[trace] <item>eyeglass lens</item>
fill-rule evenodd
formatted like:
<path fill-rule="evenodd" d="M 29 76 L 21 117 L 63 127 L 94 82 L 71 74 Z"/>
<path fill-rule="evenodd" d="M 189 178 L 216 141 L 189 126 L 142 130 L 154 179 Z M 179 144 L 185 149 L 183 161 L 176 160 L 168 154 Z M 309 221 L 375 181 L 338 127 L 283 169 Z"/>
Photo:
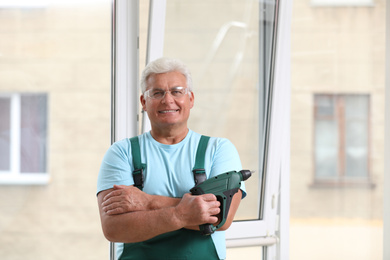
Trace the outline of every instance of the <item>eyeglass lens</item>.
<path fill-rule="evenodd" d="M 157 89 L 151 89 L 145 92 L 146 96 L 147 96 L 153 99 L 163 99 L 168 91 L 172 97 L 176 98 L 180 98 L 184 96 L 184 95 L 188 93 L 188 89 L 183 87 L 174 87 L 169 90 Z"/>

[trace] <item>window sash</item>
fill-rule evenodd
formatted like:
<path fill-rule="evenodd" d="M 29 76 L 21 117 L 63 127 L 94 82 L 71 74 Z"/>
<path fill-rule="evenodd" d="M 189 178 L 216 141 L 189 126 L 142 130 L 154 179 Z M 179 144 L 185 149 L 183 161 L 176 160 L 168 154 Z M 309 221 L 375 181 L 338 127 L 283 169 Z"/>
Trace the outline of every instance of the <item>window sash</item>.
<path fill-rule="evenodd" d="M 289 88 L 290 84 L 289 77 L 290 65 L 288 61 L 290 56 L 289 48 L 290 36 L 290 27 L 292 4 L 288 1 L 280 3 L 280 8 L 281 26 L 277 29 L 278 41 L 276 47 L 276 67 L 274 73 L 274 93 L 275 99 L 272 103 L 272 113 L 271 117 L 269 153 L 267 160 L 268 165 L 267 170 L 267 177 L 263 184 L 266 191 L 264 202 L 264 218 L 261 220 L 239 221 L 233 223 L 226 235 L 228 246 L 237 243 L 241 246 L 246 245 L 265 245 L 268 249 L 266 254 L 270 259 L 276 255 L 276 243 L 278 243 L 278 250 L 287 256 L 288 252 L 288 224 L 289 214 L 286 207 L 288 202 L 289 158 L 289 113 L 285 112 L 289 110 L 289 99 L 290 95 Z M 162 35 L 158 28 L 152 29 L 149 33 L 154 34 L 148 36 L 148 46 L 154 46 L 159 43 L 163 42 Z M 114 57 L 120 55 L 129 56 L 138 54 L 138 48 L 133 48 L 129 45 L 128 48 L 121 48 L 113 43 L 113 48 L 116 48 Z M 116 129 L 125 129 L 125 124 L 133 125 L 136 121 L 129 120 L 129 117 L 119 117 L 117 114 L 113 123 Z M 113 64 L 115 77 L 120 77 L 119 71 L 126 73 L 130 70 L 137 70 L 134 64 L 127 66 L 120 65 L 116 62 Z M 151 23 L 159 17 L 164 17 L 165 8 L 153 9 L 157 5 L 157 1 L 152 1 L 153 17 L 149 17 Z M 127 31 L 120 29 L 121 23 L 126 23 L 117 19 L 112 19 L 119 23 L 117 27 L 114 23 L 115 31 L 118 27 L 118 33 L 129 34 L 134 34 L 138 33 L 137 28 L 133 28 Z M 110 259 L 115 259 L 115 243 L 110 243 Z M 138 99 L 135 94 L 134 96 L 126 96 L 127 102 L 133 102 Z M 283 233 L 285 237 L 283 243 L 278 242 L 276 231 L 279 235 Z M 124 8 L 128 14 L 134 14 L 139 9 L 128 8 Z M 152 52 L 154 57 L 158 56 L 163 54 L 153 52 L 156 50 L 147 49 L 147 53 Z M 124 84 L 120 85 L 115 84 L 115 88 L 122 88 L 126 87 Z M 278 204 L 284 204 L 283 210 L 279 208 Z M 113 107 L 114 110 L 118 109 L 118 102 Z M 280 186 L 284 187 L 283 192 L 280 192 Z M 119 81 L 119 78 L 114 78 L 113 82 Z M 115 11 L 115 7 L 116 1 L 113 1 Z M 284 227 L 282 233 L 280 227 Z M 280 174 L 273 174 L 276 172 Z"/>

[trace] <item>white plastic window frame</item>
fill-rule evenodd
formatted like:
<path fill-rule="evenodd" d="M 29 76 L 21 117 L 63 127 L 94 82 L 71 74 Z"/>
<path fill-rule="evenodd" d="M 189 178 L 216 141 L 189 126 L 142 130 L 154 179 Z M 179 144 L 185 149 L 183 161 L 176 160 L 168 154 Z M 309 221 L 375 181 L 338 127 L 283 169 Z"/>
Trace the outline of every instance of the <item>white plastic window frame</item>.
<path fill-rule="evenodd" d="M 384 167 L 384 178 L 383 201 L 383 206 L 384 210 L 383 217 L 383 245 L 388 245 L 390 241 L 390 160 L 385 160 Z M 384 158 L 390 158 L 390 94 L 390 48 L 386 48 L 386 64 L 385 75 L 386 79 L 385 84 L 385 145 L 385 154 Z M 383 260 L 390 259 L 390 247 L 386 246 L 383 246 Z M 386 24 L 390 24 L 390 4 L 386 4 Z M 389 46 L 390 42 L 390 26 L 386 26 L 386 46 Z"/>
<path fill-rule="evenodd" d="M 251 220 L 234 222 L 227 232 L 226 237 L 228 247 L 257 246 L 265 247 L 262 259 L 288 259 L 289 185 L 289 128 L 290 70 L 290 30 L 292 6 L 292 1 L 279 1 L 279 24 L 277 32 L 277 42 L 275 50 L 275 60 L 277 65 L 273 72 L 273 97 L 269 136 L 266 178 L 264 198 L 264 214 L 262 220 Z M 124 0 L 113 0 L 112 58 L 112 142 L 137 134 L 139 94 L 138 90 L 139 46 L 139 0 L 128 1 Z M 149 29 L 146 62 L 163 56 L 164 30 L 166 0 L 150 0 Z M 147 117 L 143 114 L 142 131 L 150 131 L 150 124 Z M 110 259 L 116 259 L 115 252 L 115 244 L 110 243 Z"/>
<path fill-rule="evenodd" d="M 24 93 L 11 93 L 7 94 L 5 93 L 0 95 L 2 97 L 9 98 L 10 102 L 10 120 L 11 118 L 10 127 L 10 167 L 9 171 L 0 171 L 0 185 L 43 185 L 49 183 L 50 177 L 49 173 L 45 172 L 39 173 L 22 173 L 20 167 L 20 163 L 21 159 L 20 155 L 21 139 L 21 95 Z"/>

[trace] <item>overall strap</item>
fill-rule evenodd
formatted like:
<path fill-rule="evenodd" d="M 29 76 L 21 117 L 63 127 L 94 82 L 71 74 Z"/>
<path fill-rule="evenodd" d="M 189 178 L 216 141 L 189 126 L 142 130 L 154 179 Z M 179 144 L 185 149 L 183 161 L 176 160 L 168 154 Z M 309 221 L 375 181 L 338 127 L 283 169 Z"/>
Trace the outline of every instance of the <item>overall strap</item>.
<path fill-rule="evenodd" d="M 203 182 L 207 179 L 205 170 L 204 166 L 205 160 L 205 152 L 210 138 L 211 137 L 202 135 L 199 142 L 196 155 L 195 161 L 195 165 L 193 169 L 194 178 L 195 182 L 195 186 Z"/>
<path fill-rule="evenodd" d="M 147 165 L 143 164 L 142 165 L 141 157 L 139 141 L 138 136 L 137 136 L 130 138 L 133 162 L 134 170 L 132 173 L 133 178 L 134 182 L 134 186 L 142 190 L 144 181 L 143 171 Z"/>

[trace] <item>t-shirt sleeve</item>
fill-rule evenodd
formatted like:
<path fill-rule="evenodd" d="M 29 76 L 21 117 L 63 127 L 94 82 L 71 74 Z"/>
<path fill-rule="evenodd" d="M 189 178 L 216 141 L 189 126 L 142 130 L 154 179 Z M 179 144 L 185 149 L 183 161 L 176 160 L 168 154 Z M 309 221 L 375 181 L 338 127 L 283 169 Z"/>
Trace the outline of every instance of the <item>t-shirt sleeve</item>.
<path fill-rule="evenodd" d="M 97 194 L 101 191 L 106 190 L 112 188 L 114 184 L 117 185 L 132 185 L 134 184 L 132 176 L 131 153 L 129 142 L 127 139 L 114 143 L 107 151 L 102 161 L 99 172 L 98 176 L 97 185 Z"/>
<path fill-rule="evenodd" d="M 230 171 L 238 171 L 242 170 L 241 161 L 237 150 L 233 144 L 228 139 L 222 138 L 217 138 L 215 143 L 213 149 L 215 149 L 212 156 L 212 160 L 210 176 L 211 177 Z M 241 184 L 241 189 L 243 193 L 242 197 L 243 199 L 246 195 L 245 183 L 243 181 Z"/>

